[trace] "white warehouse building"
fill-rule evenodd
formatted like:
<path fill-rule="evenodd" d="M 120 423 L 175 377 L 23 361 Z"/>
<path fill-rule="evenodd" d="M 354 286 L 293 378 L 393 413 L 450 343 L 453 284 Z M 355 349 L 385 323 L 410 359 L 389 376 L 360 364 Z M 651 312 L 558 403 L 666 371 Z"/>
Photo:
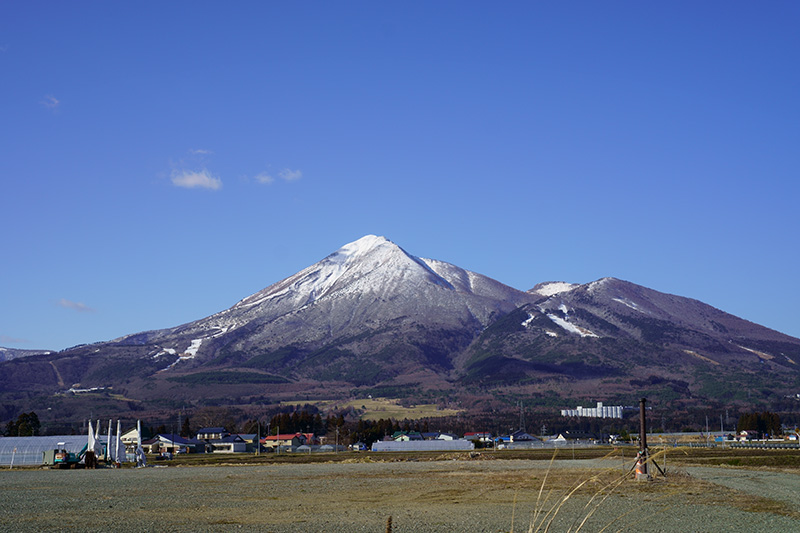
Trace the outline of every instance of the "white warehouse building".
<path fill-rule="evenodd" d="M 575 409 L 569 409 L 561 410 L 561 415 L 568 417 L 583 417 L 606 418 L 622 418 L 623 406 L 604 406 L 602 402 L 597 402 L 597 406 L 593 408 L 586 408 L 579 406 Z"/>

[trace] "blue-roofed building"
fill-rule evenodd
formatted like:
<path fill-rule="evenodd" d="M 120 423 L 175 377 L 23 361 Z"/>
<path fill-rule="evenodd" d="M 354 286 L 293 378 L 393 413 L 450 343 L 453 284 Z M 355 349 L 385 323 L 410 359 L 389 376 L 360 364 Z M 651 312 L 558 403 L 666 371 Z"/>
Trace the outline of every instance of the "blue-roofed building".
<path fill-rule="evenodd" d="M 211 448 L 211 453 L 242 453 L 247 451 L 247 444 L 245 440 L 238 435 L 226 435 L 224 438 L 209 440 L 207 441 Z"/>
<path fill-rule="evenodd" d="M 175 434 L 157 434 L 154 438 L 143 442 L 143 447 L 147 453 L 151 453 L 155 454 L 162 453 L 178 454 L 183 453 L 204 453 L 206 450 L 206 442 L 202 440 L 185 438 Z"/>
<path fill-rule="evenodd" d="M 198 430 L 196 438 L 199 440 L 208 440 L 221 439 L 226 436 L 230 434 L 224 427 L 206 427 Z"/>

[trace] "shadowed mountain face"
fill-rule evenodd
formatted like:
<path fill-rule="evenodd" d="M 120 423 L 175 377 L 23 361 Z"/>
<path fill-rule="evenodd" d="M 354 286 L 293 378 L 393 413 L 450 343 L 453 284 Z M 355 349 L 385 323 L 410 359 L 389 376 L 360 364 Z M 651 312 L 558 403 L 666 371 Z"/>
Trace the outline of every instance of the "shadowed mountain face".
<path fill-rule="evenodd" d="M 740 394 L 744 389 L 768 387 L 776 391 L 789 391 L 800 384 L 800 341 L 733 316 L 695 300 L 669 295 L 609 277 L 587 284 L 541 283 L 526 293 L 444 262 L 415 257 L 383 237 L 367 236 L 345 246 L 319 262 L 244 299 L 225 311 L 175 328 L 139 333 L 111 341 L 0 363 L 0 390 L 6 399 L 52 394 L 79 382 L 83 388 L 113 387 L 131 400 L 156 402 L 187 402 L 216 397 L 295 396 L 299 393 L 336 396 L 376 387 L 410 395 L 425 390 L 445 394 L 512 387 L 520 393 L 559 395 L 593 393 L 595 397 L 619 397 L 649 388 L 659 394 L 716 398 Z"/>
<path fill-rule="evenodd" d="M 696 300 L 662 293 L 614 278 L 605 278 L 585 285 L 558 283 L 539 284 L 529 292 L 544 297 L 535 303 L 524 305 L 490 325 L 465 353 L 464 374 L 466 381 L 499 384 L 556 380 L 578 383 L 577 391 L 593 391 L 600 397 L 636 390 L 678 398 L 704 397 L 726 400 L 742 399 L 754 389 L 791 390 L 797 387 L 800 374 L 800 341 L 721 311 Z"/>

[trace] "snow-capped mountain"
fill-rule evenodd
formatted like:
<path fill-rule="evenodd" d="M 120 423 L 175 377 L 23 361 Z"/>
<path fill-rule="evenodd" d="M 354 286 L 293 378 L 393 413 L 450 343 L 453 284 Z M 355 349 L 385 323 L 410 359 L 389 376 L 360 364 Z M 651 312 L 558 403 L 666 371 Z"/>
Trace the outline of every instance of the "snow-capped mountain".
<path fill-rule="evenodd" d="M 655 396 L 690 398 L 737 397 L 757 389 L 761 395 L 789 393 L 800 384 L 800 340 L 733 316 L 696 300 L 662 293 L 612 277 L 585 284 L 546 281 L 525 292 L 445 262 L 415 257 L 385 238 L 369 235 L 344 246 L 313 265 L 246 298 L 224 311 L 178 327 L 134 334 L 110 341 L 0 363 L 0 397 L 7 399 L 53 393 L 79 383 L 85 388 L 114 386 L 131 399 L 155 402 L 223 401 L 232 395 L 241 399 L 280 395 L 348 396 L 358 390 L 374 390 L 393 395 L 458 394 L 468 391 L 511 388 L 513 393 L 539 396 L 589 393 L 605 398 L 635 396 L 645 389 Z"/>
<path fill-rule="evenodd" d="M 536 303 L 524 305 L 489 326 L 466 352 L 464 372 L 468 379 L 498 382 L 518 382 L 525 379 L 584 380 L 599 394 L 607 395 L 634 385 L 661 383 L 669 390 L 675 389 L 687 396 L 707 394 L 709 390 L 732 395 L 748 394 L 753 387 L 764 386 L 776 392 L 781 389 L 790 390 L 800 375 L 800 340 L 736 317 L 696 300 L 663 293 L 614 278 L 604 278 L 584 285 L 554 282 L 538 284 L 528 292 L 542 297 Z"/>
<path fill-rule="evenodd" d="M 495 318 L 536 299 L 530 294 L 511 288 L 489 278 L 443 262 L 415 257 L 385 238 L 369 235 L 344 246 L 319 262 L 244 299 L 225 311 L 180 327 L 128 336 L 117 340 L 117 344 L 140 343 L 161 347 L 157 355 L 175 359 L 178 367 L 200 363 L 211 364 L 212 359 L 236 360 L 243 363 L 259 355 L 291 347 L 293 355 L 282 362 L 289 367 L 300 366 L 310 353 L 332 346 L 349 357 L 342 364 L 349 369 L 355 363 L 351 354 L 367 356 L 390 349 L 403 353 L 392 358 L 399 364 L 403 362 L 425 363 L 444 368 L 450 367 L 449 353 L 462 349 Z M 443 340 L 442 331 L 447 331 L 448 340 Z M 371 365 L 370 360 L 357 363 Z"/>
<path fill-rule="evenodd" d="M 13 359 L 35 355 L 48 354 L 52 352 L 45 350 L 30 350 L 0 347 L 0 362 L 5 361 L 9 361 Z"/>

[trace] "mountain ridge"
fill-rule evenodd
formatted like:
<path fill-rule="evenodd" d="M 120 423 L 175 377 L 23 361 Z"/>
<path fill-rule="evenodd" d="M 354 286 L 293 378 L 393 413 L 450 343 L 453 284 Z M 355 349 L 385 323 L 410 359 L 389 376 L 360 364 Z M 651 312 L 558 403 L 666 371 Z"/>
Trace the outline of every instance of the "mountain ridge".
<path fill-rule="evenodd" d="M 382 236 L 368 235 L 346 245 L 316 263 L 241 300 L 228 309 L 179 326 L 130 334 L 113 340 L 0 363 L 0 399 L 47 397 L 60 392 L 58 382 L 80 383 L 85 387 L 112 387 L 133 401 L 169 406 L 175 402 L 224 401 L 232 395 L 239 398 L 313 396 L 348 396 L 383 391 L 395 394 L 438 398 L 462 395 L 525 395 L 533 398 L 590 397 L 621 400 L 641 393 L 641 384 L 659 384 L 649 394 L 682 401 L 719 400 L 727 395 L 741 402 L 743 389 L 756 389 L 767 400 L 800 388 L 800 340 L 729 314 L 694 299 L 664 293 L 609 276 L 586 284 L 542 282 L 525 292 L 443 261 L 416 257 Z"/>

